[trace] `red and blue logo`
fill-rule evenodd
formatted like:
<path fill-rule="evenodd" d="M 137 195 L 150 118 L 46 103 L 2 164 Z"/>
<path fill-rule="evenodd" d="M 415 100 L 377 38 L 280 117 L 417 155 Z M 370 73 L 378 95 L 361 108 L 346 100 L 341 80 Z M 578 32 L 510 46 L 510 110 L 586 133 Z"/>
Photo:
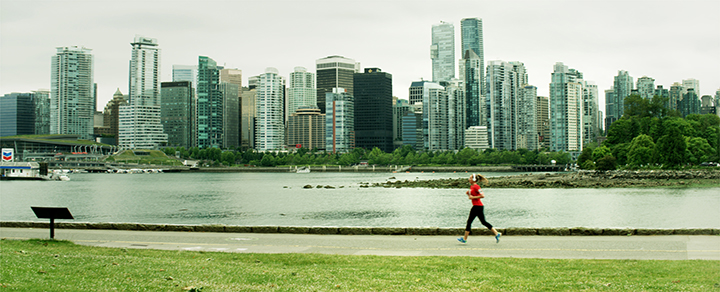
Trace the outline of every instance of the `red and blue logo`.
<path fill-rule="evenodd" d="M 6 161 L 9 162 L 13 161 L 14 153 L 14 152 L 12 148 L 3 148 L 2 151 L 2 161 Z"/>

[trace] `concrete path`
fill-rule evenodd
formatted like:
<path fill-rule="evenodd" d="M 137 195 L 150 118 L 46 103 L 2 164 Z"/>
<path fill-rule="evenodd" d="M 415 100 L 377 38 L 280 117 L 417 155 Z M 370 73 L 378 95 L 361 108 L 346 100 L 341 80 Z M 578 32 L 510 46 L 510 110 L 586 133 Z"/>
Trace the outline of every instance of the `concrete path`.
<path fill-rule="evenodd" d="M 55 229 L 55 239 L 68 240 L 81 245 L 120 248 L 250 253 L 307 253 L 357 255 L 416 256 L 463 256 L 574 259 L 625 259 L 648 260 L 687 260 L 691 259 L 720 260 L 720 236 L 686 236 L 682 235 L 662 236 L 503 236 L 498 244 L 492 236 L 471 236 L 466 244 L 459 243 L 454 236 L 421 236 L 399 235 L 394 236 L 372 235 L 324 235 L 261 233 L 222 233 L 176 232 L 99 230 Z M 17 228 L 0 228 L 0 238 L 11 239 L 49 238 L 49 229 Z"/>

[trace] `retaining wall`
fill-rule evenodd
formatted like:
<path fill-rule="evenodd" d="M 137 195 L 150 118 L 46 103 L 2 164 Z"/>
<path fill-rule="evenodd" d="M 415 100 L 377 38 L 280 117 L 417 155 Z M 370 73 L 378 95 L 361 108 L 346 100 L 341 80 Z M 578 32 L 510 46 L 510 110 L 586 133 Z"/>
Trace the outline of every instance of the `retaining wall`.
<path fill-rule="evenodd" d="M 141 224 L 137 223 L 93 223 L 55 222 L 55 229 L 94 229 L 117 230 L 153 231 L 216 232 L 241 233 L 280 233 L 303 234 L 350 235 L 460 235 L 464 233 L 464 228 L 412 227 L 330 227 L 256 226 L 212 225 Z M 720 229 L 703 228 L 693 229 L 650 229 L 586 228 L 582 227 L 568 228 L 564 227 L 558 228 L 512 228 L 496 229 L 504 235 L 519 236 L 617 236 L 640 235 L 720 235 Z M 49 222 L 0 222 L 0 227 L 17 228 L 49 228 Z M 473 228 L 472 235 L 492 235 L 491 231 L 484 228 Z"/>

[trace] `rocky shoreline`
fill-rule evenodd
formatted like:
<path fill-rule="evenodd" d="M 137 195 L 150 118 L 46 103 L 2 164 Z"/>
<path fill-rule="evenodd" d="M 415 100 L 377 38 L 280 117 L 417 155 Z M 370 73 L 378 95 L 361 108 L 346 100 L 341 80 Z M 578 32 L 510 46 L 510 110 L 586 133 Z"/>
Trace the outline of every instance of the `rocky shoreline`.
<path fill-rule="evenodd" d="M 139 231 L 192 232 L 237 233 L 279 233 L 302 234 L 343 235 L 395 235 L 428 236 L 440 235 L 453 236 L 463 234 L 465 228 L 413 227 L 335 227 L 323 226 L 319 227 L 289 226 L 240 226 L 215 224 L 211 225 L 144 224 L 140 223 L 74 223 L 60 222 L 55 224 L 55 229 L 93 229 Z M 622 236 L 679 235 L 720 235 L 720 229 L 707 228 L 687 229 L 646 229 L 624 228 L 595 228 L 577 227 L 537 228 L 512 227 L 496 229 L 505 236 Z M 49 228 L 49 222 L 9 222 L 0 222 L 0 227 L 7 228 Z M 473 235 L 491 235 L 490 231 L 484 228 L 472 228 Z"/>
<path fill-rule="evenodd" d="M 710 169 L 706 170 L 697 170 L 677 171 L 663 170 L 641 171 L 609 171 L 605 172 L 591 171 L 582 171 L 567 173 L 548 173 L 493 177 L 489 178 L 489 182 L 482 186 L 486 188 L 629 188 L 674 187 L 720 187 L 720 170 Z M 468 182 L 466 178 L 460 179 L 444 179 L 408 181 L 392 180 L 382 183 L 376 183 L 365 185 L 369 187 L 401 188 L 406 187 L 441 188 L 468 188 Z"/>

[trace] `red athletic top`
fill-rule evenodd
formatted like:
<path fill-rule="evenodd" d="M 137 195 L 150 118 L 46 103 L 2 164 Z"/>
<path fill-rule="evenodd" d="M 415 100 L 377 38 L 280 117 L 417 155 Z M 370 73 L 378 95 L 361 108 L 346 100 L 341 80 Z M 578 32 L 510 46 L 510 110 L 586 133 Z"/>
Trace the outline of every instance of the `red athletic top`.
<path fill-rule="evenodd" d="M 481 189 L 479 185 L 477 184 L 473 184 L 470 188 L 470 195 L 473 196 L 479 196 L 481 191 Z M 475 206 L 483 206 L 483 204 L 481 201 L 481 199 L 472 199 L 472 205 Z"/>

